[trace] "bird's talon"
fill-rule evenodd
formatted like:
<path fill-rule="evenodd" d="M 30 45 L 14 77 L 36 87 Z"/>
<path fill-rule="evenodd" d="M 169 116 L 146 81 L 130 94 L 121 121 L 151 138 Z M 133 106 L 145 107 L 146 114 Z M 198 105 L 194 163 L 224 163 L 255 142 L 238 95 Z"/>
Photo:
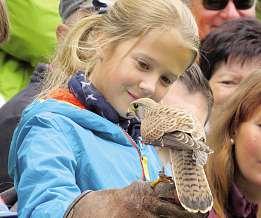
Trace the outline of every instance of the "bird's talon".
<path fill-rule="evenodd" d="M 151 186 L 153 189 L 160 183 L 174 183 L 173 179 L 171 178 L 173 177 L 167 176 L 161 171 L 159 173 L 159 178 L 156 180 L 152 182 L 151 181 Z"/>

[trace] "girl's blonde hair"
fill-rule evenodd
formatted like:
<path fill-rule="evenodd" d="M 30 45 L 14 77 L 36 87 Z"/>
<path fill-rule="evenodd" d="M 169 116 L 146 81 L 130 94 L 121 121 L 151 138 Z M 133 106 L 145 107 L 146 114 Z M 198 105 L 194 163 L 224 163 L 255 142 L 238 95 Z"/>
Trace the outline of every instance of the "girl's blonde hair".
<path fill-rule="evenodd" d="M 5 0 L 0 0 L 0 43 L 4 41 L 8 38 L 9 27 L 9 23 L 8 19 L 7 12 L 5 4 Z"/>
<path fill-rule="evenodd" d="M 80 20 L 70 31 L 67 35 L 64 41 L 59 47 L 55 56 L 52 62 L 53 70 L 48 74 L 42 94 L 45 95 L 51 90 L 61 87 L 66 87 L 71 76 L 75 71 L 80 69 L 90 73 L 99 57 L 99 54 L 102 48 L 108 47 L 113 49 L 122 41 L 127 40 L 144 35 L 150 31 L 155 29 L 170 30 L 172 27 L 179 31 L 185 42 L 187 47 L 193 52 L 193 63 L 198 53 L 199 42 L 197 25 L 189 9 L 179 0 L 117 0 L 105 14 L 93 14 Z"/>
<path fill-rule="evenodd" d="M 238 171 L 238 166 L 235 157 L 234 149 L 235 145 L 231 141 L 236 131 L 240 126 L 242 122 L 247 121 L 261 104 L 261 70 L 259 70 L 251 74 L 238 88 L 232 96 L 229 101 L 224 104 L 215 114 L 215 115 L 211 121 L 211 130 L 208 139 L 208 144 L 213 146 L 214 152 L 210 157 L 207 167 L 207 173 L 214 198 L 214 208 L 218 216 L 224 218 L 226 217 L 225 213 L 229 204 L 228 199 L 229 191 L 236 175 Z"/>

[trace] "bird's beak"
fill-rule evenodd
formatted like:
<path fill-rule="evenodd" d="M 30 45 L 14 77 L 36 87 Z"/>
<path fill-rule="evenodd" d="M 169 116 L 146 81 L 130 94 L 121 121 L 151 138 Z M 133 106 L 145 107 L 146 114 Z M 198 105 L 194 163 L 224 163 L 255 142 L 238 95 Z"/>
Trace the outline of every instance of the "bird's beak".
<path fill-rule="evenodd" d="M 138 115 L 137 116 L 137 111 L 133 108 L 129 108 L 127 114 L 126 115 L 128 119 L 133 119 L 133 118 L 139 121 L 140 122 L 141 121 Z"/>
<path fill-rule="evenodd" d="M 136 118 L 136 114 L 134 110 L 133 112 L 133 110 L 129 108 L 127 114 L 126 113 L 127 118 L 131 118 L 129 119 L 133 118 Z"/>
<path fill-rule="evenodd" d="M 127 118 L 134 118 L 135 116 L 133 115 L 135 114 L 131 112 L 127 112 Z"/>

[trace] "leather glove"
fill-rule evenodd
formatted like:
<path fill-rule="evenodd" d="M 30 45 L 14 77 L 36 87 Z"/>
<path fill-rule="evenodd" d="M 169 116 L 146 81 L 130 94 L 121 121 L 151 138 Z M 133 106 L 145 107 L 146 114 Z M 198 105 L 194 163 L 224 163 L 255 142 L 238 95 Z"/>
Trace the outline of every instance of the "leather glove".
<path fill-rule="evenodd" d="M 114 189 L 90 192 L 88 193 L 82 193 L 69 207 L 64 216 L 66 218 L 90 218 L 88 217 L 103 218 L 107 217 L 116 218 L 151 217 L 167 217 L 190 218 L 194 218 L 207 217 L 207 214 L 203 214 L 197 213 L 198 214 L 189 213 L 179 205 L 174 184 L 160 183 L 154 188 L 152 188 L 150 182 L 135 182 L 125 188 L 121 189 Z"/>
<path fill-rule="evenodd" d="M 0 193 L 0 198 L 3 199 L 3 200 L 8 207 L 12 209 L 12 211 L 16 211 L 17 194 L 14 187 L 12 187 Z"/>

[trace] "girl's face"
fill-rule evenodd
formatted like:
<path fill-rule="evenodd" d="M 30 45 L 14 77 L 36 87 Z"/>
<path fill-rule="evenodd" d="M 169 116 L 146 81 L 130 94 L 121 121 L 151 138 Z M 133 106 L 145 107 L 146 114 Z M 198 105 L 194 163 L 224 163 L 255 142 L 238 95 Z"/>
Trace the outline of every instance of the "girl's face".
<path fill-rule="evenodd" d="M 177 78 L 191 63 L 193 59 L 193 54 L 191 50 L 185 47 L 185 43 L 179 33 L 173 29 L 163 33 L 162 31 L 152 31 L 142 37 L 126 40 L 118 44 L 116 48 L 111 51 L 105 51 L 101 56 L 101 61 L 96 65 L 89 78 L 97 88 L 118 112 L 121 116 L 126 117 L 127 110 L 130 102 L 139 98 L 148 97 L 158 102 L 166 93 L 169 87 Z"/>
<path fill-rule="evenodd" d="M 241 176 L 243 180 L 244 180 L 246 184 L 252 184 L 261 187 L 261 104 L 249 119 L 241 124 L 237 131 L 236 130 L 234 141 L 235 139 L 235 150 L 236 158 Z"/>

